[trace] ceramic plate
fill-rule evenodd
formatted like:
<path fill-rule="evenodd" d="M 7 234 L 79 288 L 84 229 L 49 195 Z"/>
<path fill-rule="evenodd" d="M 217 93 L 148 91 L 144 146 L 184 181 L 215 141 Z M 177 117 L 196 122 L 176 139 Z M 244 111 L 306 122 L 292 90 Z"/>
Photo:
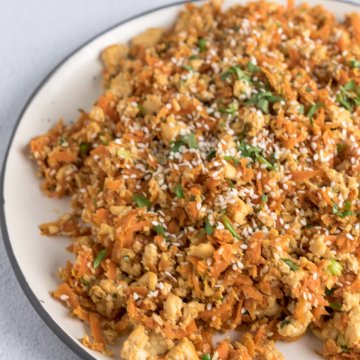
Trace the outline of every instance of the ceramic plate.
<path fill-rule="evenodd" d="M 22 113 L 15 128 L 6 156 L 1 178 L 2 204 L 0 212 L 3 236 L 9 257 L 18 279 L 26 295 L 38 313 L 52 330 L 72 349 L 83 359 L 107 359 L 107 358 L 82 346 L 78 340 L 84 333 L 84 328 L 81 322 L 70 317 L 67 309 L 50 297 L 49 291 L 55 288 L 58 282 L 57 269 L 64 264 L 70 255 L 65 249 L 68 239 L 46 238 L 39 234 L 38 225 L 54 219 L 68 207 L 67 200 L 50 200 L 41 193 L 33 164 L 26 155 L 25 149 L 28 142 L 32 137 L 46 132 L 61 116 L 67 123 L 78 116 L 78 108 L 89 109 L 101 92 L 101 64 L 98 57 L 102 49 L 111 44 L 125 42 L 149 27 L 170 26 L 183 4 L 178 3 L 173 5 L 157 9 L 128 20 L 105 32 L 87 43 L 61 63 L 42 83 L 31 98 Z M 292 343 L 279 343 L 278 347 L 283 353 L 286 360 L 296 360 L 300 358 L 310 360 L 320 359 L 313 351 L 321 346 L 312 336 L 306 336 L 299 341 Z M 311 0 L 311 4 L 320 3 L 341 18 L 346 12 L 359 11 L 358 6 L 334 1 L 319 0 L 315 1 Z M 241 0 L 227 0 L 226 6 L 241 2 Z"/>

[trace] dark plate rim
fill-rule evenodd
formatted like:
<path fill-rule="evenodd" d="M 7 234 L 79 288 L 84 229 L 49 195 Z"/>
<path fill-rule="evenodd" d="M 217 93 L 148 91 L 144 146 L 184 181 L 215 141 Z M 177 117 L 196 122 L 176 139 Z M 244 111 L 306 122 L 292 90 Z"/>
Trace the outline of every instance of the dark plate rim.
<path fill-rule="evenodd" d="M 94 40 L 117 27 L 149 14 L 168 8 L 174 7 L 188 3 L 200 1 L 201 0 L 183 0 L 154 8 L 128 18 L 102 31 L 89 39 L 70 53 L 54 67 L 36 88 L 24 105 L 18 117 L 13 131 L 8 142 L 1 170 L 0 187 L 0 223 L 2 235 L 6 251 L 12 268 L 19 284 L 27 298 L 39 316 L 58 338 L 72 350 L 76 354 L 85 360 L 97 360 L 80 346 L 79 342 L 71 338 L 55 321 L 43 307 L 41 303 L 32 290 L 26 280 L 24 275 L 21 270 L 13 251 L 7 229 L 5 211 L 4 186 L 5 174 L 9 153 L 12 146 L 14 137 L 22 118 L 28 107 L 41 89 L 52 77 L 59 69 L 63 65 L 76 53 L 82 49 Z M 339 2 L 348 3 L 356 6 L 360 6 L 360 4 L 350 0 L 325 0 L 329 2 Z"/>

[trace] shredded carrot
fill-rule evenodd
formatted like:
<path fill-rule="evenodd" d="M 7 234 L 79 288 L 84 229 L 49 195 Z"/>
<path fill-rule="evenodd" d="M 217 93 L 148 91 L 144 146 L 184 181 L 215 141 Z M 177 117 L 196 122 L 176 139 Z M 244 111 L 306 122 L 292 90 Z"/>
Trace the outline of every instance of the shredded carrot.
<path fill-rule="evenodd" d="M 89 314 L 89 323 L 92 336 L 96 342 L 104 344 L 106 343 L 106 341 L 103 335 L 101 327 L 101 318 L 98 314 L 91 312 Z"/>
<path fill-rule="evenodd" d="M 119 356 L 128 360 L 143 357 L 165 360 L 185 356 L 190 359 L 282 359 L 275 345 L 275 340 L 295 341 L 310 329 L 325 343 L 321 355 L 327 360 L 360 359 L 360 337 L 353 322 L 360 310 L 357 300 L 360 290 L 357 260 L 360 256 L 359 196 L 360 170 L 360 14 L 346 14 L 344 22 L 321 6 L 299 5 L 293 0 L 287 0 L 283 5 L 255 1 L 222 10 L 220 0 L 212 0 L 201 5 L 187 4 L 170 29 L 152 28 L 136 36 L 127 44 L 110 45 L 102 51 L 104 91 L 91 108 L 81 111 L 78 119 L 69 125 L 60 120 L 46 133 L 31 140 L 29 146 L 31 157 L 37 165 L 45 194 L 55 198 L 71 198 L 71 211 L 58 219 L 39 226 L 45 236 L 64 236 L 72 240 L 64 245 L 74 258 L 59 270 L 60 284 L 52 295 L 67 306 L 70 314 L 90 326 L 91 340 L 86 336 L 80 341 L 90 348 L 107 354 L 106 345 L 118 345 L 122 336 L 126 337 Z M 238 339 L 216 342 L 215 335 L 229 330 L 242 331 Z"/>
<path fill-rule="evenodd" d="M 62 283 L 62 284 L 58 286 L 56 290 L 53 292 L 53 296 L 58 299 L 64 301 L 68 301 L 71 308 L 74 309 L 78 308 L 80 305 L 78 298 L 78 297 L 70 287 L 67 283 Z"/>

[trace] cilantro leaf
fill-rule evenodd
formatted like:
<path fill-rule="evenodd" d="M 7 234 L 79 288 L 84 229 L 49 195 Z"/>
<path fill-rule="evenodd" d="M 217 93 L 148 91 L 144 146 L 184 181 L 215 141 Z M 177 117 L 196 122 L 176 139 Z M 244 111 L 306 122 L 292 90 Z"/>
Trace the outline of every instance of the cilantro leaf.
<path fill-rule="evenodd" d="M 289 267 L 292 271 L 297 271 L 299 269 L 299 265 L 295 264 L 291 259 L 285 258 L 280 259 L 285 262 Z"/>
<path fill-rule="evenodd" d="M 241 80 L 250 81 L 250 79 L 248 75 L 238 66 L 232 66 L 225 72 L 221 75 L 221 80 L 225 81 L 225 80 L 233 75 L 235 75 L 237 79 L 237 80 Z"/>
<path fill-rule="evenodd" d="M 79 151 L 82 158 L 83 156 L 83 158 L 89 155 L 90 151 L 90 144 L 86 142 L 81 142 L 79 146 Z"/>
<path fill-rule="evenodd" d="M 334 259 L 331 259 L 329 264 L 328 267 L 329 272 L 334 276 L 340 276 L 342 272 L 343 268 L 341 264 L 341 263 Z"/>
<path fill-rule="evenodd" d="M 199 38 L 198 45 L 198 46 L 200 50 L 200 52 L 206 52 L 207 50 L 207 45 L 208 41 L 206 39 L 202 38 L 200 40 Z"/>
<path fill-rule="evenodd" d="M 310 120 L 311 125 L 313 126 L 313 117 L 318 110 L 322 107 L 323 107 L 323 104 L 321 103 L 315 103 L 317 104 L 313 104 L 309 109 L 306 115 Z"/>
<path fill-rule="evenodd" d="M 254 62 L 249 61 L 247 64 L 247 70 L 251 73 L 255 73 L 260 72 L 260 67 L 253 63 Z"/>
<path fill-rule="evenodd" d="M 349 63 L 351 68 L 356 69 L 360 69 L 360 61 L 358 60 L 353 59 L 352 61 L 351 59 Z"/>
<path fill-rule="evenodd" d="M 254 162 L 258 161 L 262 164 L 266 165 L 266 169 L 271 170 L 276 170 L 276 166 L 269 161 L 262 155 L 262 151 L 260 148 L 246 144 L 244 141 L 241 141 L 239 146 L 238 149 L 243 157 L 251 158 Z"/>
<path fill-rule="evenodd" d="M 209 161 L 215 157 L 216 157 L 216 149 L 211 149 L 208 154 L 207 153 L 206 159 Z"/>
<path fill-rule="evenodd" d="M 158 235 L 162 235 L 164 237 L 166 236 L 166 232 L 164 227 L 161 225 L 157 225 L 156 227 L 155 225 L 155 230 Z"/>
<path fill-rule="evenodd" d="M 98 268 L 99 267 L 101 263 L 104 259 L 106 257 L 107 253 L 106 249 L 104 249 L 100 251 L 97 255 L 94 261 L 93 265 L 94 269 Z"/>
<path fill-rule="evenodd" d="M 337 204 L 333 204 L 333 213 L 341 218 L 345 218 L 345 217 L 353 215 L 353 211 L 351 209 L 352 205 L 350 201 L 345 201 L 344 204 L 343 210 L 340 210 L 338 205 Z"/>
<path fill-rule="evenodd" d="M 177 198 L 182 199 L 185 197 L 184 194 L 182 186 L 179 184 L 177 184 L 175 188 L 175 191 L 174 192 Z"/>
<path fill-rule="evenodd" d="M 139 208 L 150 208 L 152 204 L 151 201 L 142 195 L 134 194 L 132 199 Z"/>
<path fill-rule="evenodd" d="M 219 109 L 219 112 L 227 114 L 234 115 L 238 110 L 238 105 L 234 103 L 230 104 L 227 108 L 223 108 Z"/>
<path fill-rule="evenodd" d="M 212 235 L 214 231 L 213 228 L 210 223 L 208 218 L 206 218 L 205 221 L 205 230 L 207 234 L 208 235 Z"/>
<path fill-rule="evenodd" d="M 239 240 L 240 238 L 239 234 L 237 232 L 233 226 L 229 218 L 225 215 L 224 216 L 223 214 L 222 219 L 223 224 L 228 231 L 237 239 Z"/>

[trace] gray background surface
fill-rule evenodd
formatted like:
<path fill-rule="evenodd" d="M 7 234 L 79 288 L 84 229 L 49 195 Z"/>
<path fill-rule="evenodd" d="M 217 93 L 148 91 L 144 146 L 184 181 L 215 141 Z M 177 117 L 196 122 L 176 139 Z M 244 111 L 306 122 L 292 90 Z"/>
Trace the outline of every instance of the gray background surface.
<path fill-rule="evenodd" d="M 149 9 L 176 2 L 172 0 L 43 0 L 0 0 L 0 158 L 1 164 L 12 131 L 18 116 L 26 102 L 40 82 L 62 59 L 89 39 L 120 21 Z M 23 293 L 16 279 L 6 254 L 2 240 L 0 238 L 0 360 L 73 360 L 80 359 L 59 340 L 38 316 Z"/>

